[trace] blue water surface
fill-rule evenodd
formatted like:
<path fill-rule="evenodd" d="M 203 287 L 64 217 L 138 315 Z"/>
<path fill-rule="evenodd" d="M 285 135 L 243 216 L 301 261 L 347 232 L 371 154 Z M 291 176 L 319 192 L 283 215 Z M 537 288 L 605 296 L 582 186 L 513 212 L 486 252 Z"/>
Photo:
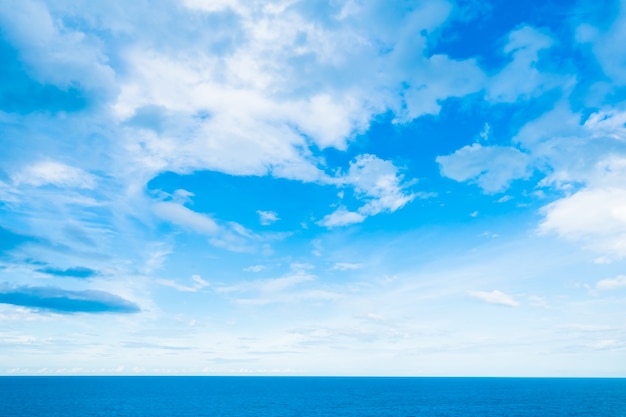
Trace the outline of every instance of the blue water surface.
<path fill-rule="evenodd" d="M 626 379 L 548 378 L 416 378 L 374 377 L 0 377 L 0 415 L 4 417 L 47 416 L 51 417 L 98 416 L 370 416 L 482 416 L 532 417 L 567 416 L 626 417 Z"/>

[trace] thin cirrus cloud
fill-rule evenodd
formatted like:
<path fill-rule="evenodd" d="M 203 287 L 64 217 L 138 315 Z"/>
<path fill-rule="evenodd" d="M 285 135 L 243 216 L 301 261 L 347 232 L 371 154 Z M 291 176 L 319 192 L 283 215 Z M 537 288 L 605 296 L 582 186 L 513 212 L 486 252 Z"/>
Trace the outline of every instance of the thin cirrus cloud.
<path fill-rule="evenodd" d="M 471 291 L 468 293 L 470 297 L 477 299 L 486 303 L 492 304 L 501 305 L 512 307 L 517 307 L 521 304 L 513 298 L 513 297 L 498 290 L 491 291 Z"/>
<path fill-rule="evenodd" d="M 596 283 L 596 288 L 602 290 L 613 290 L 621 288 L 626 286 L 626 276 L 622 275 L 613 278 L 609 278 L 601 280 Z"/>

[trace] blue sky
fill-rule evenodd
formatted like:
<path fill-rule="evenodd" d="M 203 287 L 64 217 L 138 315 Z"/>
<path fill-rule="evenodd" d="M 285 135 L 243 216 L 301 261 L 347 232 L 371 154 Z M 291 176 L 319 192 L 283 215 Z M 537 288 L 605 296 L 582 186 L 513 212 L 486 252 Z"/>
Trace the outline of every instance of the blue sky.
<path fill-rule="evenodd" d="M 626 1 L 551 1 L 215 0 L 95 2 L 7 0 L 0 7 L 0 337 L 0 374 L 376 375 L 626 376 L 626 51 Z"/>

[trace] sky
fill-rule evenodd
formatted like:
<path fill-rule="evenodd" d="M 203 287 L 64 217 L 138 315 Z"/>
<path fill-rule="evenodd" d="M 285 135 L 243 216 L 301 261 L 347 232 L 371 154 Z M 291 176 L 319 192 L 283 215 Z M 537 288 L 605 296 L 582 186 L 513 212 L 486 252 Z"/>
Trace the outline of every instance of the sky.
<path fill-rule="evenodd" d="M 626 376 L 626 0 L 420 0 L 190 0 L 138 1 L 3 0 L 0 11 L 0 375 L 387 375 L 410 376 Z"/>

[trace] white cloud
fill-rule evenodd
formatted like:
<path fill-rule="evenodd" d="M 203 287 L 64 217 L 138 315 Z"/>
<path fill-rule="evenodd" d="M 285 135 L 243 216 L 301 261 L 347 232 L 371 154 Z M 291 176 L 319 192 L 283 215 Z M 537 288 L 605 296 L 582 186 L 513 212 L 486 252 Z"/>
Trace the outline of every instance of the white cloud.
<path fill-rule="evenodd" d="M 170 287 L 174 288 L 179 291 L 184 292 L 197 292 L 202 289 L 210 286 L 210 284 L 198 275 L 192 275 L 192 285 L 184 285 L 172 280 L 159 279 L 155 281 L 161 285 Z"/>
<path fill-rule="evenodd" d="M 528 297 L 528 299 L 529 303 L 533 306 L 538 307 L 545 307 L 547 306 L 547 302 L 545 298 L 536 295 L 532 295 Z"/>
<path fill-rule="evenodd" d="M 18 185 L 25 184 L 35 186 L 41 186 L 50 184 L 61 187 L 78 188 L 91 189 L 95 187 L 96 180 L 94 176 L 78 168 L 52 161 L 43 161 L 28 166 L 16 174 L 12 176 L 13 182 Z"/>
<path fill-rule="evenodd" d="M 549 233 L 553 232 L 566 239 L 580 242 L 586 247 L 609 255 L 615 258 L 621 258 L 626 256 L 626 189 L 611 187 L 605 188 L 587 188 L 547 205 L 543 210 L 545 217 L 539 228 L 541 233 Z"/>
<path fill-rule="evenodd" d="M 553 39 L 532 27 L 526 26 L 511 32 L 508 36 L 508 41 L 503 52 L 511 55 L 512 61 L 488 81 L 487 94 L 489 99 L 500 102 L 514 102 L 520 99 L 527 99 L 538 95 L 553 87 L 564 84 L 561 76 L 542 72 L 536 67 L 539 60 L 539 51 L 549 48 L 553 45 Z"/>
<path fill-rule="evenodd" d="M 338 185 L 350 186 L 354 187 L 356 198 L 365 202 L 357 211 L 350 211 L 341 205 L 336 211 L 324 217 L 318 224 L 328 227 L 336 227 L 363 222 L 366 218 L 384 212 L 391 213 L 401 208 L 416 197 L 421 195 L 405 191 L 411 183 L 403 183 L 403 175 L 399 174 L 398 169 L 391 161 L 383 160 L 373 155 L 367 154 L 359 156 L 351 162 L 347 174 L 337 178 Z M 425 199 L 431 196 L 423 194 Z"/>
<path fill-rule="evenodd" d="M 189 55 L 142 44 L 128 46 L 123 56 L 127 69 L 120 81 L 121 93 L 113 107 L 121 120 L 128 120 L 149 106 L 158 106 L 166 120 L 159 132 L 129 128 L 128 136 L 138 161 L 154 169 L 181 172 L 200 169 L 210 169 L 237 175 L 271 175 L 306 181 L 324 180 L 319 161 L 310 156 L 309 147 L 345 149 L 356 134 L 366 130 L 374 116 L 392 109 L 400 122 L 408 122 L 421 115 L 438 113 L 441 102 L 450 96 L 461 96 L 481 89 L 484 77 L 474 60 L 456 61 L 442 55 L 425 57 L 427 33 L 446 21 L 452 10 L 451 3 L 441 0 L 429 1 L 397 14 L 384 1 L 332 5 L 333 12 L 314 13 L 315 6 L 298 3 L 278 3 L 188 0 L 185 4 L 194 10 L 214 11 L 228 8 L 236 17 L 236 28 L 228 27 L 228 31 L 242 33 L 229 46 L 229 53 L 224 55 L 200 48 Z M 211 36 L 218 37 L 220 28 L 214 28 Z M 390 12 L 381 20 L 381 9 Z M 193 25 L 194 20 L 185 20 L 184 25 Z M 204 118 L 195 117 L 199 113 L 207 114 Z M 386 49 L 392 53 L 380 53 Z"/>
<path fill-rule="evenodd" d="M 253 265 L 243 269 L 244 272 L 252 272 L 256 273 L 261 271 L 266 268 L 265 267 L 264 265 Z"/>
<path fill-rule="evenodd" d="M 334 212 L 325 216 L 322 220 L 318 222 L 319 225 L 330 228 L 344 226 L 363 222 L 365 220 L 366 216 L 356 212 L 348 211 L 345 207 L 341 207 Z"/>
<path fill-rule="evenodd" d="M 352 263 L 338 262 L 340 263 L 335 263 L 332 269 L 341 271 L 354 270 L 361 269 L 363 266 L 363 264 L 357 263 Z"/>
<path fill-rule="evenodd" d="M 620 105 L 602 108 L 585 118 L 580 114 L 574 113 L 567 103 L 558 103 L 552 110 L 525 125 L 513 140 L 529 151 L 537 168 L 544 172 L 545 176 L 538 185 L 544 187 L 551 187 L 566 191 L 567 195 L 544 207 L 542 211 L 544 218 L 539 227 L 540 233 L 553 233 L 600 253 L 603 263 L 626 256 L 626 216 L 622 214 L 626 209 L 626 188 L 623 184 L 623 179 L 626 174 L 626 131 L 624 127 L 626 114 Z"/>
<path fill-rule="evenodd" d="M 609 278 L 601 280 L 596 283 L 596 288 L 603 290 L 611 290 L 626 287 L 626 276 L 621 275 L 614 278 Z"/>
<path fill-rule="evenodd" d="M 269 225 L 279 220 L 280 219 L 275 212 L 271 211 L 267 211 L 257 210 L 257 214 L 259 215 L 259 220 L 262 225 Z"/>
<path fill-rule="evenodd" d="M 439 156 L 435 159 L 440 166 L 442 175 L 457 181 L 470 181 L 474 182 L 487 192 L 493 193 L 505 190 L 513 180 L 518 179 L 528 178 L 531 173 L 530 165 L 532 160 L 529 155 L 513 147 L 493 146 L 486 146 L 477 143 L 466 146 L 447 156 Z"/>
<path fill-rule="evenodd" d="M 498 290 L 494 290 L 490 292 L 484 291 L 470 291 L 468 294 L 472 297 L 478 299 L 487 303 L 494 304 L 503 305 L 513 307 L 517 307 L 521 304 L 510 296 Z"/>
<path fill-rule="evenodd" d="M 153 205 L 153 210 L 156 215 L 162 219 L 173 223 L 184 228 L 197 233 L 211 235 L 216 234 L 220 229 L 217 223 L 210 217 L 204 214 L 199 213 L 189 209 L 183 205 L 171 202 L 160 202 Z"/>
<path fill-rule="evenodd" d="M 240 9 L 239 2 L 238 0 L 183 0 L 183 3 L 187 8 L 199 10 L 206 12 L 216 12 L 221 11 L 225 9 L 231 8 L 236 9 Z"/>
<path fill-rule="evenodd" d="M 359 213 L 369 216 L 384 212 L 394 212 L 415 198 L 414 194 L 407 193 L 405 190 L 408 184 L 402 184 L 403 176 L 398 173 L 398 168 L 390 161 L 383 160 L 373 155 L 360 155 L 351 164 L 347 175 L 341 179 L 346 183 L 354 186 L 356 192 L 358 197 L 367 201 L 365 205 L 359 209 Z"/>
<path fill-rule="evenodd" d="M 29 0 L 7 0 L 0 9 L 0 22 L 3 28 L 3 34 L 20 49 L 20 58 L 25 65 L 29 74 L 43 84 L 52 84 L 65 88 L 77 85 L 91 93 L 97 93 L 99 99 L 110 97 L 115 90 L 115 73 L 107 64 L 107 58 L 101 49 L 101 42 L 95 37 L 64 25 L 64 20 L 51 14 L 50 10 L 41 2 Z"/>
<path fill-rule="evenodd" d="M 278 278 L 242 282 L 232 285 L 218 287 L 214 288 L 217 293 L 221 294 L 234 296 L 237 302 L 248 304 L 291 303 L 306 300 L 326 300 L 336 298 L 336 294 L 326 291 L 305 286 L 306 283 L 315 282 L 316 276 L 299 270 Z"/>

